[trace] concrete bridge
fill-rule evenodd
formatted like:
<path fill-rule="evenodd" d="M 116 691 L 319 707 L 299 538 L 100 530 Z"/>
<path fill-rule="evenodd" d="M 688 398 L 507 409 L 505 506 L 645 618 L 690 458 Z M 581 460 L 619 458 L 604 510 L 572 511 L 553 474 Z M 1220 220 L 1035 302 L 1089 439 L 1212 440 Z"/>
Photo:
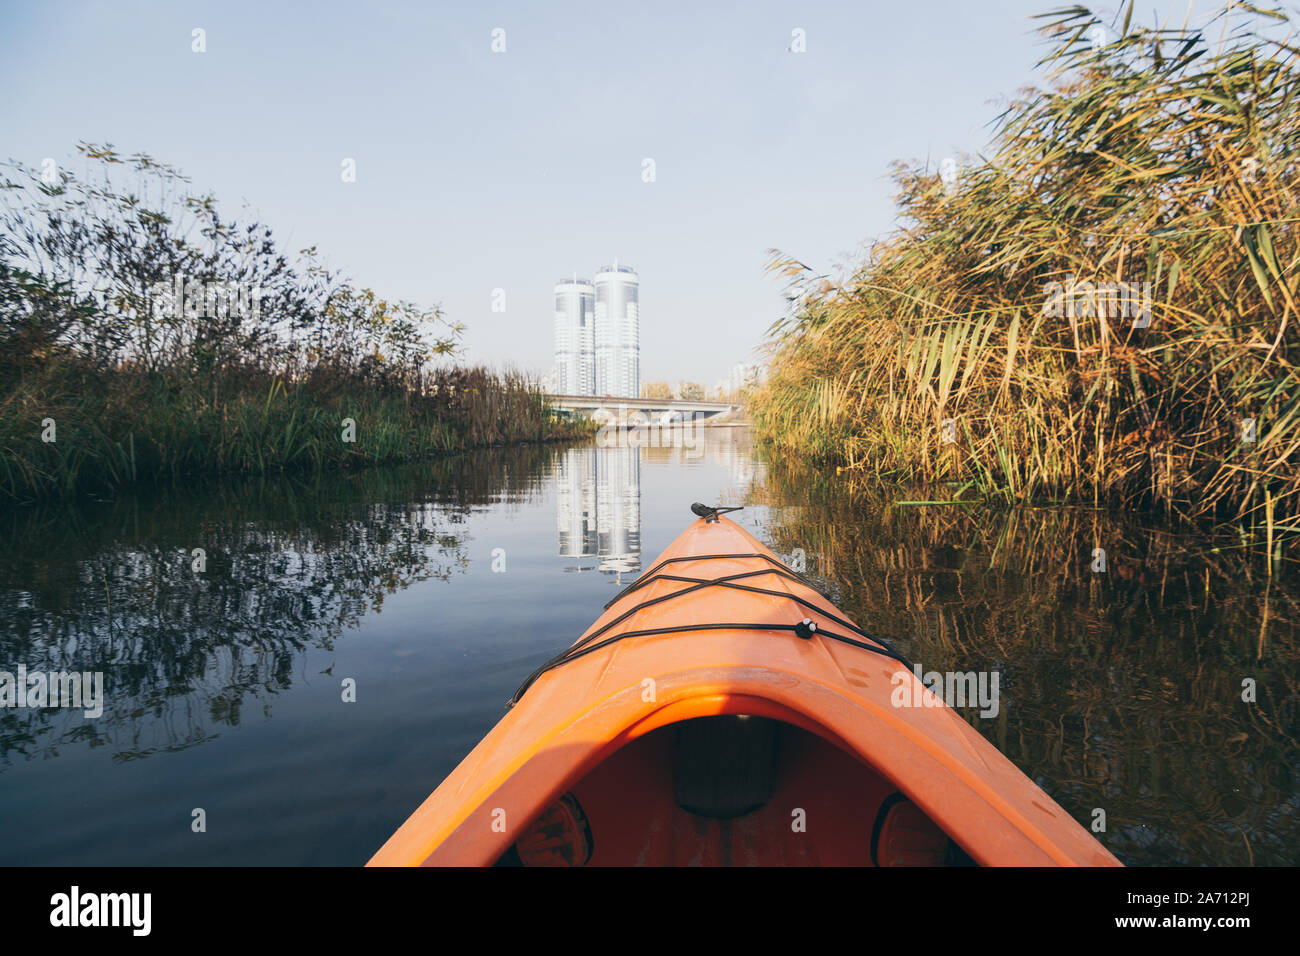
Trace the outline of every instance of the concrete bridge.
<path fill-rule="evenodd" d="M 547 395 L 548 400 L 555 409 L 569 413 L 582 412 L 599 421 L 633 424 L 669 424 L 680 421 L 698 421 L 722 416 L 737 410 L 740 406 L 723 402 L 665 400 L 604 396 Z"/>

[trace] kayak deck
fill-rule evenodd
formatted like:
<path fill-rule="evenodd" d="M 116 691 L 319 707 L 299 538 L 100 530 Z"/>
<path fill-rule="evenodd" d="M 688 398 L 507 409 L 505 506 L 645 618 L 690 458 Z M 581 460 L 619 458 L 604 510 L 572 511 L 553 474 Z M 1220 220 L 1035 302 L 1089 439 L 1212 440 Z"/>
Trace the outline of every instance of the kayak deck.
<path fill-rule="evenodd" d="M 932 865 L 971 864 L 968 857 L 932 825 L 880 840 L 880 812 L 896 788 L 878 773 L 820 737 L 788 724 L 757 718 L 701 718 L 652 731 L 612 755 L 569 790 L 592 835 L 586 864 L 655 866 Z M 637 789 L 633 807 L 629 806 L 629 781 L 656 781 L 662 785 Z M 518 852 L 508 852 L 497 865 L 522 865 Z M 734 732 L 746 725 L 756 725 L 756 733 Z"/>
<path fill-rule="evenodd" d="M 930 693 L 893 650 L 858 630 L 834 605 L 734 522 L 720 518 L 693 522 L 645 575 L 617 597 L 581 640 L 527 681 L 500 722 L 371 859 L 371 865 L 729 865 L 823 864 L 844 865 L 1117 865 L 1117 859 L 947 705 Z M 899 706 L 890 693 L 901 683 L 921 706 Z"/>

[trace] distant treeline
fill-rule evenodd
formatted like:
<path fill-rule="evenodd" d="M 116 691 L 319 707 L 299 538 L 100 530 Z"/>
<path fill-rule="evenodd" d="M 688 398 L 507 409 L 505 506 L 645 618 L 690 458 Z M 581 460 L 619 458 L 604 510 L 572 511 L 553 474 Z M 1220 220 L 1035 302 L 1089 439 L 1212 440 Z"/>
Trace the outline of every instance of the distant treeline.
<path fill-rule="evenodd" d="M 116 488 L 142 481 L 212 472 L 251 473 L 408 460 L 474 447 L 579 435 L 586 426 L 558 421 L 536 386 L 520 374 L 432 365 L 437 358 L 454 356 L 461 328 L 434 309 L 384 299 L 322 266 L 313 247 L 289 257 L 262 223 L 226 221 L 212 196 L 193 193 L 181 173 L 142 154 L 123 156 L 108 146 L 80 145 L 84 179 L 46 159 L 39 169 L 10 161 L 0 184 L 0 500 Z M 114 187 L 111 175 L 126 170 L 135 179 L 130 190 Z"/>
<path fill-rule="evenodd" d="M 902 229 L 874 246 L 852 274 L 834 281 L 777 252 L 771 267 L 791 281 L 792 314 L 773 328 L 771 373 L 750 404 L 760 437 L 775 449 L 875 480 L 951 482 L 957 493 L 1018 501 L 1063 498 L 1236 522 L 1262 535 L 1296 533 L 1300 488 L 1300 346 L 1297 160 L 1300 148 L 1300 71 L 1287 17 L 1235 3 L 1201 29 L 1144 27 L 1130 20 L 1131 4 L 1109 25 L 1081 6 L 1042 15 L 1053 87 L 1020 95 L 998 118 L 986 156 L 895 169 Z"/>

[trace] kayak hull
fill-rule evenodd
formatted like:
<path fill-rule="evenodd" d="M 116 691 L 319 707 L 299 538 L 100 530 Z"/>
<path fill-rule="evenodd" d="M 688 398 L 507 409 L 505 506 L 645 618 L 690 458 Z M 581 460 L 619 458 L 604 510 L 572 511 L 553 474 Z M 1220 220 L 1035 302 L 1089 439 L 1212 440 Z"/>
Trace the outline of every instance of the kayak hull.
<path fill-rule="evenodd" d="M 505 859 L 528 826 L 568 793 L 581 807 L 591 832 L 591 864 L 862 864 L 878 863 L 881 813 L 891 799 L 905 800 L 950 838 L 962 858 L 981 865 L 1118 865 L 1112 854 L 895 658 L 824 637 L 845 618 L 826 597 L 783 570 L 778 557 L 732 521 L 694 521 L 641 579 L 648 582 L 615 601 L 584 636 L 609 643 L 541 674 L 500 722 L 377 852 L 369 865 L 493 865 Z M 729 715 L 733 723 L 715 728 L 735 735 L 741 716 L 755 722 L 732 740 L 701 737 L 697 721 Z M 761 807 L 733 816 L 718 811 L 718 801 L 746 799 L 745 788 L 767 794 Z M 712 768 L 752 751 L 719 795 Z M 697 785 L 711 809 L 692 814 L 681 790 Z M 711 581 L 746 574 L 739 587 L 694 585 L 671 576 Z M 803 640 L 787 628 L 806 617 L 823 631 Z M 669 632 L 610 640 L 629 630 Z M 907 858 L 907 838 L 900 838 L 898 860 Z"/>

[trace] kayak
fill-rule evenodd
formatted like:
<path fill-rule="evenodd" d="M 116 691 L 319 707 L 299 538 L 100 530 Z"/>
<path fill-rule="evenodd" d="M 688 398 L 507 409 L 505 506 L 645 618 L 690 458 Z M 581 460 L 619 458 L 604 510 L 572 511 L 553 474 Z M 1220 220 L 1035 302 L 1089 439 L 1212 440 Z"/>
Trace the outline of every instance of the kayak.
<path fill-rule="evenodd" d="M 580 640 L 533 672 L 508 704 L 504 717 L 370 859 L 370 866 L 787 865 L 916 866 L 985 865 L 1120 865 L 1090 833 L 964 720 L 887 641 L 862 631 L 808 580 L 717 508 L 695 504 L 695 519 L 643 574 L 617 595 Z"/>

